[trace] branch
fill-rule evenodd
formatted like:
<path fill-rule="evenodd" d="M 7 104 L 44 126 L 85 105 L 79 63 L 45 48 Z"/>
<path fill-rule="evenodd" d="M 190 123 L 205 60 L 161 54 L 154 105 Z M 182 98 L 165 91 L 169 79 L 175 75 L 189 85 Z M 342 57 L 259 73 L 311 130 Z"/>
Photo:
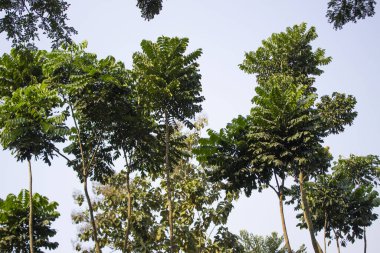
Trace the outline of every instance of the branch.
<path fill-rule="evenodd" d="M 99 149 L 100 145 L 101 144 L 99 143 L 96 148 L 92 155 L 91 159 L 87 166 L 86 170 L 88 170 L 91 166 L 94 160 L 95 156 L 97 153 Z M 99 137 L 99 141 L 100 143 L 100 138 Z"/>
<path fill-rule="evenodd" d="M 54 151 L 58 153 L 57 154 L 61 156 L 62 157 L 68 161 L 66 162 L 72 162 L 72 160 L 71 160 L 66 156 L 59 151 L 60 150 L 55 147 L 54 148 Z"/>
<path fill-rule="evenodd" d="M 277 195 L 278 197 L 279 195 L 279 191 L 276 190 L 275 187 L 274 187 L 270 184 L 267 185 L 274 190 Z"/>

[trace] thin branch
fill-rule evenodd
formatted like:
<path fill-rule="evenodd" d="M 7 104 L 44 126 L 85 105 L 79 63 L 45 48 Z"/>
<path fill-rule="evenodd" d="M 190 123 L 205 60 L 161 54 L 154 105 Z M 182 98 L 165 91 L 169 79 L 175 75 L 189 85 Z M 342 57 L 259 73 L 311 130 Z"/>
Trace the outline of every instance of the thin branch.
<path fill-rule="evenodd" d="M 72 105 L 70 101 L 69 100 L 69 105 L 71 112 L 75 127 L 77 131 L 78 142 L 80 149 L 81 156 L 82 160 L 82 164 L 84 168 L 85 166 L 84 167 L 85 162 L 84 153 L 80 135 L 81 134 L 80 129 L 78 126 L 77 122 Z"/>
<path fill-rule="evenodd" d="M 274 188 L 276 187 L 274 187 L 270 184 L 268 184 L 269 187 L 275 191 L 275 192 L 279 197 L 279 191 Z"/>
<path fill-rule="evenodd" d="M 278 180 L 277 175 L 278 174 L 274 173 L 275 178 L 277 187 L 279 192 L 281 191 L 281 190 Z"/>
<path fill-rule="evenodd" d="M 87 166 L 86 170 L 88 170 L 91 166 L 99 149 L 100 147 L 100 143 L 96 146 L 96 147 L 95 151 L 93 153 L 90 161 Z M 99 140 L 100 141 L 100 137 Z"/>
<path fill-rule="evenodd" d="M 72 162 L 72 160 L 71 160 L 66 156 L 59 151 L 60 150 L 55 147 L 54 148 L 54 151 L 59 155 L 65 159 L 68 161 L 66 162 Z"/>

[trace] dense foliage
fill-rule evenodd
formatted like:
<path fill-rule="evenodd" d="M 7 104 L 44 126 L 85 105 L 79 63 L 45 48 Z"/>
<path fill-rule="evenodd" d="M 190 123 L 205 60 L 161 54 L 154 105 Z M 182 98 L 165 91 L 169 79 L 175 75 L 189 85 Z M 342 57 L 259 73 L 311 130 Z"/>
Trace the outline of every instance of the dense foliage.
<path fill-rule="evenodd" d="M 331 24 L 332 23 L 335 29 L 341 29 L 346 23 L 351 22 L 355 23 L 359 20 L 367 17 L 371 17 L 375 14 L 375 10 L 376 0 L 330 0 L 328 3 L 328 10 L 326 16 Z"/>
<path fill-rule="evenodd" d="M 29 198 L 29 193 L 27 190 L 23 190 L 17 195 L 9 194 L 5 200 L 0 199 L 0 250 L 5 253 L 18 252 L 29 252 L 28 228 Z M 56 211 L 58 204 L 57 202 L 49 202 L 48 198 L 35 193 L 33 196 L 33 205 L 34 211 L 33 218 L 35 241 L 34 246 L 35 252 L 43 252 L 42 248 L 51 250 L 58 248 L 58 243 L 50 241 L 50 238 L 56 235 L 57 231 L 51 228 L 51 224 L 61 215 Z"/>
<path fill-rule="evenodd" d="M 67 25 L 66 23 L 68 19 L 66 12 L 70 5 L 66 1 L 58 0 L 18 0 L 14 1 L 8 0 L 0 0 L 0 12 L 5 15 L 0 20 L 0 33 L 5 32 L 7 35 L 7 39 L 11 39 L 14 46 L 31 46 L 34 40 L 39 38 L 39 28 L 43 31 L 52 42 L 52 47 L 58 47 L 62 43 L 66 43 L 71 42 L 71 36 L 77 33 L 77 32 L 74 28 Z"/>

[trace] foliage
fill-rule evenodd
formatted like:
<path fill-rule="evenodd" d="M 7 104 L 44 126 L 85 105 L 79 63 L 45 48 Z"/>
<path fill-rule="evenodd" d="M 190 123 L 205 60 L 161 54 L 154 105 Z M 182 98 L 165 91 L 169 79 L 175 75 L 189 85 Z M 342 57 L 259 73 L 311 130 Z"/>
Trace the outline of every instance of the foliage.
<path fill-rule="evenodd" d="M 267 236 L 261 236 L 252 234 L 245 230 L 240 230 L 240 242 L 244 248 L 243 252 L 246 253 L 283 253 L 287 252 L 285 246 L 281 246 L 283 243 L 284 239 L 277 234 L 279 233 L 273 232 Z M 302 245 L 295 253 L 306 253 L 306 246 Z"/>
<path fill-rule="evenodd" d="M 165 180 L 154 180 L 150 177 L 142 177 L 137 173 L 133 173 L 129 188 L 127 184 L 128 172 L 125 170 L 109 178 L 106 184 L 94 188 L 97 201 L 94 202 L 94 209 L 102 247 L 108 247 L 114 250 L 123 250 L 125 239 L 125 232 L 129 222 L 131 225 L 130 248 L 137 252 L 167 252 L 170 248 L 166 203 L 167 192 L 162 190 L 167 186 Z M 241 252 L 236 250 L 240 247 L 237 243 L 236 236 L 232 234 L 225 228 L 221 226 L 227 222 L 227 218 L 233 207 L 231 201 L 237 197 L 229 193 L 225 197 L 221 196 L 221 184 L 211 182 L 203 170 L 192 164 L 189 155 L 182 156 L 175 164 L 171 176 L 173 187 L 173 199 L 174 207 L 173 214 L 176 237 L 175 244 L 180 252 L 195 252 L 199 251 L 208 252 Z M 91 239 L 91 229 L 87 210 L 82 210 L 73 214 L 73 221 L 80 225 L 78 237 L 78 250 L 83 250 L 83 243 Z M 195 124 L 197 130 L 187 133 L 184 141 L 186 145 L 182 147 L 183 153 L 189 153 L 193 146 L 197 145 L 203 120 Z M 133 211 L 128 221 L 128 187 L 132 198 Z M 75 197 L 79 203 L 83 202 L 84 197 L 80 194 Z M 210 230 L 214 231 L 217 226 L 218 230 L 212 240 Z M 183 134 L 177 132 L 172 135 L 173 139 Z"/>
<path fill-rule="evenodd" d="M 345 24 L 349 22 L 353 22 L 355 23 L 360 19 L 364 19 L 367 17 L 371 17 L 375 14 L 375 10 L 376 0 L 330 0 L 328 3 L 328 8 L 326 16 L 328 19 L 329 23 L 333 23 L 334 29 L 342 29 Z"/>
<path fill-rule="evenodd" d="M 141 11 L 141 15 L 144 19 L 149 21 L 150 20 L 154 18 L 155 16 L 159 14 L 162 9 L 162 0 L 137 0 L 137 6 Z"/>
<path fill-rule="evenodd" d="M 251 147 L 254 157 L 253 159 L 257 166 L 263 166 L 268 170 L 273 170 L 273 173 L 283 179 L 286 175 L 292 175 L 297 177 L 299 170 L 307 170 L 311 161 L 315 161 L 315 154 L 319 152 L 320 158 L 318 169 L 322 171 L 327 167 L 329 160 L 329 156 L 321 156 L 325 154 L 320 144 L 321 140 L 318 132 L 318 123 L 316 112 L 313 108 L 316 98 L 315 94 L 308 94 L 306 85 L 295 83 L 293 78 L 285 76 L 273 76 L 262 86 L 258 86 L 256 89 L 257 96 L 252 99 L 256 106 L 252 108 L 250 117 L 251 117 L 249 137 L 253 140 Z M 313 173 L 312 168 L 308 172 Z"/>
<path fill-rule="evenodd" d="M 42 70 L 45 59 L 46 51 L 36 51 L 21 49 L 12 49 L 9 54 L 3 54 L 0 59 L 0 97 L 6 96 L 11 97 L 13 92 L 20 88 L 25 87 L 29 85 L 40 83 L 45 79 L 45 77 Z"/>
<path fill-rule="evenodd" d="M 331 61 L 331 57 L 325 57 L 325 49 L 317 48 L 314 52 L 311 44 L 318 36 L 315 27 L 307 28 L 306 22 L 301 24 L 286 28 L 286 32 L 274 33 L 267 39 L 262 41 L 262 46 L 255 51 L 245 53 L 245 58 L 242 64 L 239 65 L 240 69 L 249 74 L 256 74 L 257 82 L 262 85 L 266 81 L 272 76 L 278 74 L 289 76 L 295 78 L 295 81 L 310 85 L 314 79 L 310 77 L 322 75 L 323 71 L 319 67 L 326 65 Z"/>
<path fill-rule="evenodd" d="M 308 182 L 306 186 L 308 194 L 308 198 L 312 214 L 315 232 L 324 231 L 325 235 L 330 241 L 335 239 L 340 240 L 341 246 L 346 246 L 348 242 L 354 243 L 357 238 L 362 239 L 364 231 L 363 228 L 371 225 L 373 221 L 377 219 L 377 214 L 373 212 L 374 208 L 380 205 L 380 200 L 378 192 L 369 184 L 355 185 L 349 173 L 345 173 L 351 168 L 347 167 L 344 174 L 341 174 L 342 171 L 336 171 L 332 174 L 318 176 L 315 182 Z M 306 227 L 302 214 L 297 215 L 301 222 L 298 226 L 302 228 Z M 295 194 L 292 201 L 299 198 L 297 189 L 293 188 L 292 193 Z M 299 209 L 300 205 L 299 201 L 295 209 Z M 341 160 L 339 160 L 335 166 L 339 166 Z"/>
<path fill-rule="evenodd" d="M 284 247 L 280 247 L 283 242 L 283 238 L 278 236 L 277 232 L 273 232 L 270 236 L 263 237 L 263 236 L 254 235 L 250 233 L 249 233 L 245 230 L 241 230 L 240 233 L 240 239 L 244 247 L 244 252 L 249 253 L 274 253 L 272 252 L 284 253 L 286 252 Z"/>
<path fill-rule="evenodd" d="M 203 109 L 200 104 L 204 99 L 200 94 L 202 89 L 201 86 L 199 70 L 197 60 L 203 52 L 199 49 L 185 56 L 189 41 L 187 38 L 171 38 L 162 36 L 158 38 L 156 43 L 144 39 L 141 43 L 142 52 L 136 52 L 133 56 L 133 67 L 132 74 L 137 83 L 138 99 L 149 114 L 153 116 L 161 124 L 162 134 L 165 145 L 165 160 L 164 177 L 166 177 L 166 186 L 168 206 L 168 219 L 170 239 L 170 252 L 174 253 L 173 198 L 173 189 L 171 185 L 171 174 L 173 166 L 170 164 L 176 161 L 173 156 L 175 153 L 171 142 L 171 136 L 176 126 L 175 120 L 190 128 L 194 127 L 190 120 L 197 113 Z"/>
<path fill-rule="evenodd" d="M 56 92 L 43 82 L 45 78 L 42 72 L 42 60 L 44 52 L 39 52 L 13 49 L 10 55 L 4 54 L 0 60 L 1 68 L 5 69 L 1 76 L 1 98 L 2 102 L 0 105 L 0 140 L 3 147 L 11 150 L 17 159 L 21 161 L 30 160 L 32 156 L 37 157 L 41 156 L 46 163 L 50 164 L 50 160 L 56 150 L 54 142 L 62 142 L 65 140 L 64 136 L 67 132 L 64 122 L 67 116 L 66 111 L 58 112 L 57 110 L 63 103 Z"/>
<path fill-rule="evenodd" d="M 52 47 L 57 47 L 64 43 L 71 42 L 71 36 L 77 33 L 75 29 L 67 25 L 66 23 L 68 19 L 66 12 L 70 5 L 66 1 L 60 0 L 0 0 L 0 12 L 5 15 L 0 20 L 0 33 L 5 32 L 8 40 L 11 39 L 13 46 L 30 46 L 35 39 L 39 39 L 39 29 L 41 29 L 48 38 L 52 40 Z"/>
<path fill-rule="evenodd" d="M 50 165 L 50 161 L 56 149 L 54 143 L 57 142 L 62 142 L 65 140 L 64 136 L 67 131 L 63 123 L 66 118 L 66 113 L 54 114 L 54 110 L 60 106 L 61 102 L 55 91 L 49 90 L 46 84 L 36 84 L 24 88 L 20 88 L 15 91 L 11 97 L 5 97 L 4 102 L 0 107 L 0 127 L 2 130 L 0 136 L 1 143 L 4 148 L 11 149 L 18 161 L 30 160 L 33 156 L 37 158 L 41 156 L 44 161 Z"/>
<path fill-rule="evenodd" d="M 252 99 L 255 106 L 251 111 L 250 136 L 253 140 L 251 148 L 257 157 L 270 166 L 290 166 L 293 171 L 292 175 L 296 176 L 301 169 L 310 177 L 316 168 L 320 171 L 326 169 L 330 158 L 328 153 L 322 147 L 323 138 L 332 133 L 336 134 L 343 131 L 346 125 L 350 125 L 357 114 L 354 110 L 356 102 L 354 97 L 338 93 L 333 93 L 332 97 L 324 96 L 317 103 L 317 95 L 313 76 L 318 76 L 324 72 L 318 68 L 331 62 L 331 57 L 325 57 L 325 51 L 319 48 L 313 51 L 310 42 L 318 37 L 314 28 L 307 29 L 306 24 L 294 26 L 279 34 L 274 34 L 268 39 L 263 41 L 263 46 L 252 52 L 245 54 L 246 58 L 239 68 L 248 73 L 257 75 L 258 88 L 256 87 L 256 96 Z"/>
<path fill-rule="evenodd" d="M 249 146 L 250 140 L 247 135 L 248 133 L 248 119 L 241 116 L 232 120 L 226 127 L 217 132 L 210 129 L 207 130 L 209 137 L 200 139 L 200 146 L 194 150 L 198 160 L 203 164 L 210 165 L 208 172 L 211 176 L 210 179 L 215 182 L 228 181 L 225 185 L 225 189 L 230 192 L 234 192 L 243 189 L 248 197 L 254 189 L 261 188 L 262 178 L 258 176 L 255 168 L 250 161 L 253 156 Z"/>
<path fill-rule="evenodd" d="M 233 235 L 224 228 L 218 228 L 214 241 L 209 236 L 209 229 L 226 223 L 228 215 L 232 209 L 232 205 L 228 199 L 220 199 L 220 188 L 207 181 L 202 171 L 191 167 L 186 169 L 182 166 L 173 174 L 173 200 L 175 204 L 174 213 L 176 238 L 175 242 L 180 252 L 195 252 L 199 250 L 205 251 L 215 249 L 223 250 L 234 245 L 226 243 L 225 239 Z M 136 252 L 166 252 L 169 248 L 167 225 L 166 197 L 161 186 L 147 177 L 141 177 L 135 174 L 130 185 L 133 202 L 131 241 L 130 247 Z M 123 171 L 109 178 L 108 184 L 96 186 L 94 189 L 97 201 L 94 202 L 94 209 L 99 231 L 99 240 L 102 247 L 108 247 L 114 250 L 122 250 L 125 242 L 125 232 L 128 221 L 128 194 L 126 186 L 126 172 Z M 73 221 L 79 225 L 77 246 L 78 251 L 84 250 L 86 244 L 80 243 L 91 240 L 91 228 L 89 224 L 88 210 L 79 210 L 73 214 Z M 74 197 L 81 206 L 84 199 L 84 195 L 78 194 Z"/>
<path fill-rule="evenodd" d="M 326 64 L 330 61 L 330 57 L 325 57 L 324 50 L 320 49 L 313 51 L 309 43 L 317 37 L 315 28 L 308 29 L 304 23 L 298 26 L 294 26 L 279 34 L 274 34 L 268 39 L 263 41 L 263 46 L 257 50 L 246 54 L 246 59 L 239 67 L 250 74 L 257 74 L 258 85 L 256 89 L 256 95 L 253 99 L 254 106 L 251 110 L 251 114 L 245 118 L 240 116 L 218 133 L 208 130 L 209 138 L 202 140 L 198 159 L 211 165 L 219 179 L 227 179 L 229 186 L 236 186 L 236 190 L 243 188 L 249 195 L 251 190 L 257 188 L 257 184 L 269 184 L 272 177 L 275 176 L 283 179 L 289 174 L 297 177 L 299 169 L 307 170 L 311 166 L 306 163 L 318 163 L 319 172 L 325 170 L 329 163 L 330 157 L 325 149 L 320 144 L 327 131 L 327 127 L 322 127 L 321 118 L 317 109 L 315 89 L 312 85 L 315 80 L 307 75 L 320 75 L 323 71 L 318 67 Z M 351 116 L 353 101 L 346 110 L 341 110 Z M 324 125 L 336 118 L 342 116 L 333 114 L 330 121 L 326 119 Z M 326 103 L 322 103 L 327 108 L 331 108 Z"/>
<path fill-rule="evenodd" d="M 99 232 L 99 241 L 102 247 L 106 246 L 114 250 L 122 250 L 124 246 L 125 232 L 128 220 L 128 208 L 126 181 L 126 171 L 116 174 L 109 178 L 106 185 L 99 185 L 94 187 L 94 193 L 99 201 L 94 202 L 94 210 Z M 156 237 L 158 237 L 160 225 L 155 221 L 160 210 L 159 205 L 162 200 L 159 188 L 152 187 L 152 183 L 149 179 L 135 176 L 131 184 L 131 193 L 133 196 L 133 207 L 134 211 L 132 216 L 133 222 L 131 233 L 133 237 L 131 247 L 138 252 L 149 252 L 157 247 Z M 72 216 L 74 223 L 79 225 L 78 236 L 78 241 L 76 245 L 76 250 L 81 251 L 83 247 L 80 242 L 90 241 L 92 235 L 89 218 L 88 210 L 75 212 Z M 75 197 L 77 203 L 81 206 L 84 199 L 84 195 L 78 194 Z"/>
<path fill-rule="evenodd" d="M 245 54 L 245 59 L 239 68 L 250 74 L 255 74 L 258 85 L 255 90 L 256 94 L 252 101 L 254 105 L 249 116 L 244 120 L 240 117 L 218 135 L 209 130 L 209 139 L 201 142 L 206 146 L 201 148 L 200 161 L 206 161 L 206 164 L 214 166 L 212 169 L 216 175 L 222 175 L 229 185 L 237 186 L 237 190 L 242 188 L 249 194 L 256 186 L 255 179 L 261 184 L 271 187 L 279 197 L 281 209 L 283 197 L 285 178 L 292 175 L 302 188 L 303 183 L 311 178 L 327 171 L 332 158 L 327 148 L 322 147 L 323 138 L 332 133 L 336 134 L 344 130 L 346 125 L 350 125 L 357 114 L 354 110 L 356 102 L 355 98 L 343 94 L 335 93 L 330 97 L 324 95 L 318 103 L 318 96 L 314 87 L 315 77 L 323 73 L 319 67 L 329 63 L 331 58 L 325 56 L 325 51 L 319 48 L 314 51 L 310 44 L 317 36 L 314 26 L 308 30 L 305 23 L 286 29 L 286 32 L 275 34 L 262 42 L 263 45 L 256 50 Z M 313 231 L 311 219 L 307 219 L 315 251 L 319 251 L 317 242 L 313 236 Z M 231 170 L 227 170 L 230 161 L 245 161 Z M 310 217 L 307 205 L 307 198 L 303 198 L 302 205 L 306 216 Z M 291 250 L 287 239 L 286 230 L 283 225 L 284 235 L 288 250 Z M 234 140 L 242 132 L 244 137 Z M 229 153 L 231 143 L 235 150 Z M 236 123 L 241 124 L 237 127 L 230 127 Z M 305 196 L 306 192 L 301 190 L 301 196 Z M 271 184 L 271 179 L 275 179 L 275 183 Z M 240 180 L 245 175 L 246 180 Z M 226 172 L 232 176 L 225 176 Z M 283 214 L 282 219 L 285 225 Z M 220 141 L 224 139 L 229 141 Z"/>
<path fill-rule="evenodd" d="M 166 111 L 171 119 L 184 122 L 187 127 L 192 125 L 186 118 L 193 118 L 195 113 L 199 113 L 202 109 L 200 103 L 205 99 L 200 95 L 201 87 L 199 69 L 199 65 L 196 61 L 203 52 L 199 49 L 186 55 L 185 52 L 189 42 L 188 38 L 171 38 L 162 36 L 158 38 L 156 43 L 144 39 L 141 43 L 142 52 L 136 52 L 133 56 L 133 73 L 138 84 L 139 98 L 141 103 L 156 114 L 158 118 L 163 118 Z"/>
<path fill-rule="evenodd" d="M 4 201 L 0 199 L 0 248 L 1 252 L 29 252 L 28 229 L 29 197 L 29 193 L 27 190 L 23 190 L 17 195 L 9 194 Z M 61 215 L 56 210 L 58 203 L 54 202 L 49 202 L 48 198 L 35 193 L 33 196 L 33 231 L 35 239 L 34 242 L 35 252 L 43 252 L 41 248 L 52 250 L 58 248 L 58 242 L 50 242 L 50 237 L 52 237 L 56 234 L 56 230 L 51 228 L 51 224 Z"/>
<path fill-rule="evenodd" d="M 50 78 L 49 82 L 58 89 L 74 122 L 69 139 L 72 142 L 63 150 L 69 154 L 73 154 L 75 158 L 68 161 L 68 165 L 74 168 L 78 173 L 78 177 L 83 181 L 85 177 L 90 177 L 96 181 L 104 181 L 106 177 L 113 174 L 112 165 L 112 147 L 107 142 L 114 119 L 122 113 L 130 116 L 131 106 L 129 103 L 131 91 L 128 85 L 126 71 L 123 63 L 117 61 L 112 57 L 108 57 L 104 59 L 98 60 L 96 55 L 84 51 L 88 44 L 85 42 L 77 45 L 73 44 L 60 50 L 56 50 L 49 54 L 47 62 L 45 66 L 45 71 Z M 84 175 L 83 164 L 86 170 Z"/>
<path fill-rule="evenodd" d="M 350 179 L 353 184 L 357 186 L 362 185 L 371 185 L 375 187 L 379 185 L 380 181 L 380 161 L 379 157 L 374 155 L 362 156 L 351 155 L 347 158 L 340 157 L 333 168 L 334 173 L 336 173 L 338 178 L 341 177 Z"/>

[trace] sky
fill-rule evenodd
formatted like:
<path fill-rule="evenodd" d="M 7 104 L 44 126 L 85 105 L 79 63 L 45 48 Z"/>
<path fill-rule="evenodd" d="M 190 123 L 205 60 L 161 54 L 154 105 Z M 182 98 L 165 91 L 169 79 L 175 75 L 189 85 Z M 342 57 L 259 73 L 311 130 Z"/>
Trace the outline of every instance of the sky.
<path fill-rule="evenodd" d="M 292 0 L 294 1 L 254 0 L 222 1 L 218 0 L 166 0 L 160 15 L 148 22 L 142 19 L 135 0 L 83 0 L 79 1 L 68 1 L 71 5 L 68 12 L 69 23 L 77 29 L 79 34 L 73 38 L 77 42 L 88 40 L 88 51 L 95 53 L 100 57 L 111 55 L 125 63 L 127 68 L 131 68 L 132 54 L 140 49 L 140 42 L 144 39 L 153 40 L 162 35 L 190 38 L 189 52 L 202 47 L 203 54 L 199 61 L 202 76 L 203 94 L 206 100 L 203 104 L 203 114 L 207 116 L 209 123 L 208 128 L 218 130 L 240 114 L 245 115 L 249 113 L 256 83 L 254 76 L 243 73 L 237 66 L 244 60 L 244 52 L 255 50 L 260 46 L 262 40 L 268 38 L 272 33 L 284 31 L 286 27 L 305 22 L 310 26 L 315 26 L 319 36 L 313 43 L 313 47 L 325 48 L 327 56 L 332 56 L 333 61 L 322 69 L 326 72 L 316 79 L 316 86 L 320 95 L 330 94 L 336 91 L 356 96 L 358 116 L 351 127 L 341 134 L 329 137 L 324 141 L 336 159 L 339 156 L 379 154 L 380 133 L 379 129 L 380 87 L 379 77 L 380 71 L 380 14 L 354 24 L 348 24 L 341 30 L 335 31 L 325 16 L 328 1 Z M 58 232 L 54 239 L 61 245 L 55 252 L 73 252 L 72 241 L 75 237 L 76 228 L 71 219 L 71 212 L 76 208 L 72 196 L 73 192 L 82 188 L 75 173 L 67 167 L 64 160 L 57 158 L 50 167 L 40 162 L 33 162 L 34 191 L 46 196 L 51 200 L 59 202 L 59 210 L 61 217 L 53 224 Z M 250 198 L 242 197 L 237 201 L 228 221 L 229 228 L 236 233 L 243 228 L 257 235 L 268 235 L 273 231 L 282 232 L 277 198 L 272 191 L 266 190 L 262 193 L 254 193 Z M 17 194 L 21 189 L 28 187 L 28 172 L 26 163 L 18 163 L 8 151 L 0 151 L 0 199 L 11 193 Z M 313 252 L 308 232 L 297 227 L 296 214 L 291 206 L 285 206 L 285 214 L 290 242 L 293 248 L 298 248 L 302 243 L 307 246 L 309 252 Z M 380 233 L 380 223 L 378 219 L 367 231 L 368 253 L 380 253 L 380 245 L 377 241 Z M 354 253 L 363 251 L 363 241 L 359 240 L 353 245 L 349 244 L 342 252 Z M 1 33 L 0 38 L 0 54 L 9 53 L 10 44 Z M 49 49 L 49 43 L 45 38 L 36 44 L 42 49 Z M 336 252 L 334 241 L 327 252 Z M 322 237 L 318 236 L 319 243 L 323 245 Z M 380 213 L 379 207 L 375 212 Z"/>

